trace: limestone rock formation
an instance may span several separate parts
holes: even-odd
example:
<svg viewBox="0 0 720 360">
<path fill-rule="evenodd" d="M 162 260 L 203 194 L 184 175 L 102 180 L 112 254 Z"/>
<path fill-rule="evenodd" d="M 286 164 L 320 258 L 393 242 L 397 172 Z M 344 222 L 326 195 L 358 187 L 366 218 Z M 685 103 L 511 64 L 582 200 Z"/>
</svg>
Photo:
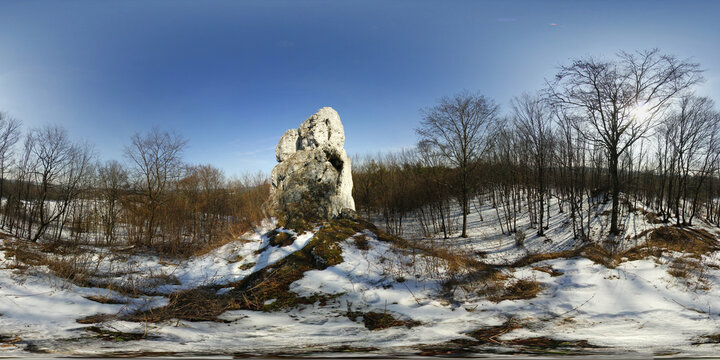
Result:
<svg viewBox="0 0 720 360">
<path fill-rule="evenodd" d="M 272 183 L 270 201 L 275 216 L 282 220 L 290 218 L 303 217 L 307 219 L 329 219 L 338 216 L 344 208 L 355 210 L 355 205 L 352 196 L 352 186 L 351 163 L 344 148 L 345 136 L 343 126 L 336 111 L 329 107 L 324 107 L 301 124 L 299 128 L 288 130 L 281 138 L 276 149 L 276 158 L 278 162 L 271 174 Z"/>
</svg>

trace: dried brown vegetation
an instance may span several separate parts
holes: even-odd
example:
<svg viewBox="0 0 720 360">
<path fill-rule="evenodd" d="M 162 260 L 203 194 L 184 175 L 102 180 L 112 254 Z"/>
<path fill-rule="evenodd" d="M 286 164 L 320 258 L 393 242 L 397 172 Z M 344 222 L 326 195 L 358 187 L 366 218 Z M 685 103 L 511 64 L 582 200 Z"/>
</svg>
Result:
<svg viewBox="0 0 720 360">
<path fill-rule="evenodd" d="M 542 287 L 539 282 L 531 279 L 519 279 L 514 281 L 508 286 L 506 286 L 498 293 L 488 297 L 489 300 L 497 303 L 506 300 L 519 300 L 535 298 L 542 289 Z"/>
<path fill-rule="evenodd" d="M 714 235 L 702 229 L 678 227 L 674 226 L 662 226 L 650 232 L 648 239 L 645 244 L 626 251 L 622 256 L 632 260 L 644 258 L 650 255 L 658 257 L 665 252 L 671 251 L 683 253 L 696 258 L 714 251 L 720 250 L 720 245 Z"/>
<path fill-rule="evenodd" d="M 332 220 L 319 229 L 312 239 L 305 247 L 273 265 L 250 275 L 239 282 L 223 286 L 232 286 L 233 289 L 223 294 L 217 294 L 218 287 L 208 286 L 174 293 L 169 296 L 169 302 L 167 306 L 130 315 L 129 320 L 155 322 L 171 319 L 182 319 L 192 321 L 218 321 L 218 316 L 228 310 L 240 309 L 272 311 L 318 301 L 329 300 L 318 297 L 301 297 L 289 291 L 290 284 L 302 278 L 306 271 L 326 268 L 340 263 L 344 260 L 338 243 L 365 229 L 364 224 L 347 220 Z"/>
<path fill-rule="evenodd" d="M 365 327 L 370 330 L 380 330 L 392 327 L 404 327 L 409 328 L 422 325 L 419 321 L 411 320 L 401 320 L 390 314 L 385 312 L 382 313 L 378 312 L 359 312 L 349 312 L 345 315 L 351 320 L 356 321 L 361 317 Z"/>
</svg>

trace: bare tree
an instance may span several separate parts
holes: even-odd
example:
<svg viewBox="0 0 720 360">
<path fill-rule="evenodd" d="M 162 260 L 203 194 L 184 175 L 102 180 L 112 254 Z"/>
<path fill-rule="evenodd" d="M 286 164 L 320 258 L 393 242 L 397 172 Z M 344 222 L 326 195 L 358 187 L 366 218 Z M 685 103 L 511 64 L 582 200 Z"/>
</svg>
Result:
<svg viewBox="0 0 720 360">
<path fill-rule="evenodd" d="M 5 196 L 4 189 L 4 182 L 7 170 L 12 164 L 14 147 L 20 138 L 20 121 L 9 117 L 5 113 L 0 113 L 0 200 Z"/>
<path fill-rule="evenodd" d="M 169 188 L 173 183 L 181 178 L 182 164 L 181 154 L 188 141 L 176 133 L 162 132 L 158 128 L 154 128 L 144 135 L 137 133 L 132 136 L 130 146 L 126 147 L 125 152 L 126 157 L 131 161 L 133 171 L 143 200 L 139 209 L 143 214 L 138 214 L 143 226 L 138 240 L 144 242 L 144 244 L 150 246 L 156 233 L 160 214 L 160 209 L 165 202 Z"/>
<path fill-rule="evenodd" d="M 89 168 L 92 155 L 90 147 L 73 144 L 63 128 L 55 126 L 46 126 L 29 132 L 26 148 L 30 160 L 29 164 L 35 164 L 26 170 L 31 176 L 27 179 L 28 185 L 34 187 L 36 194 L 31 201 L 30 217 L 37 221 L 37 228 L 33 232 L 33 221 L 28 221 L 28 234 L 32 241 L 37 241 L 45 232 L 50 225 L 63 217 L 71 203 L 79 195 L 81 181 L 85 176 Z M 58 237 L 62 230 L 60 225 L 58 233 Z"/>
<path fill-rule="evenodd" d="M 715 146 L 717 126 L 717 120 L 712 101 L 708 98 L 686 95 L 681 98 L 677 108 L 670 115 L 665 118 L 661 128 L 664 133 L 672 152 L 674 171 L 677 175 L 676 190 L 673 201 L 676 220 L 676 225 L 687 223 L 686 214 L 690 182 L 694 176 L 696 180 L 705 181 L 707 167 L 713 163 L 713 150 Z"/>
<path fill-rule="evenodd" d="M 512 102 L 515 126 L 528 146 L 534 169 L 534 174 L 537 190 L 537 199 L 539 203 L 539 208 L 537 212 L 539 216 L 539 224 L 537 233 L 540 237 L 544 235 L 543 214 L 544 214 L 547 188 L 547 179 L 549 163 L 552 159 L 552 143 L 553 139 L 552 120 L 551 114 L 547 105 L 546 101 L 538 96 L 531 96 L 524 93 L 521 97 L 515 98 Z"/>
<path fill-rule="evenodd" d="M 102 223 L 105 240 L 108 245 L 112 243 L 115 238 L 116 226 L 119 220 L 122 208 L 120 204 L 120 200 L 123 193 L 128 187 L 128 175 L 127 171 L 119 161 L 108 161 L 103 165 L 98 167 L 98 176 L 100 191 L 100 195 L 102 202 L 102 208 L 100 216 Z"/>
<path fill-rule="evenodd" d="M 619 157 L 631 146 L 648 132 L 657 117 L 666 107 L 672 98 L 701 80 L 701 71 L 698 64 L 678 59 L 673 56 L 660 54 L 656 48 L 655 50 L 632 53 L 621 52 L 616 60 L 600 60 L 590 57 L 573 61 L 571 65 L 562 67 L 550 89 L 553 101 L 582 116 L 586 121 L 588 129 L 583 129 L 583 135 L 592 141 L 603 145 L 607 158 L 611 185 L 612 205 L 610 234 L 619 234 L 618 226 L 619 197 L 621 186 L 618 170 Z"/>
<path fill-rule="evenodd" d="M 416 131 L 420 137 L 421 141 L 436 147 L 449 164 L 459 169 L 459 198 L 462 209 L 463 220 L 461 237 L 467 237 L 467 216 L 469 212 L 469 197 L 474 184 L 471 175 L 480 157 L 485 153 L 489 146 L 488 138 L 492 127 L 495 123 L 498 106 L 491 100 L 481 95 L 464 92 L 451 98 L 447 97 L 441 99 L 439 104 L 424 110 L 424 116 L 420 126 Z"/>
</svg>

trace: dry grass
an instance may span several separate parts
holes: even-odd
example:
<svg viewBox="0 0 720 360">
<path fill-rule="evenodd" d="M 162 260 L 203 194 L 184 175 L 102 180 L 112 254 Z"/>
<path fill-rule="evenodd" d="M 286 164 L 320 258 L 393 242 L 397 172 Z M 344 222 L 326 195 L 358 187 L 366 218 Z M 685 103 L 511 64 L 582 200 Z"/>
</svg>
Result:
<svg viewBox="0 0 720 360">
<path fill-rule="evenodd" d="M 95 274 L 92 270 L 95 264 L 93 257 L 88 254 L 85 255 L 73 256 L 61 258 L 54 258 L 51 256 L 47 256 L 44 263 L 58 277 L 65 280 L 70 283 L 80 286 L 84 286 L 86 287 L 91 285 L 90 278 Z"/>
<path fill-rule="evenodd" d="M 602 264 L 608 267 L 614 267 L 612 257 L 609 252 L 599 245 L 592 242 L 577 249 L 550 253 L 530 254 L 517 260 L 508 266 L 512 268 L 528 266 L 543 261 L 562 258 L 567 259 L 575 257 L 584 257 L 593 261 L 599 264 Z"/>
<path fill-rule="evenodd" d="M 423 246 L 417 248 L 423 251 L 426 255 L 441 259 L 446 262 L 447 270 L 450 273 L 462 273 L 471 270 L 489 270 L 491 267 L 477 259 L 471 251 L 462 251 L 462 249 L 456 249 L 441 247 L 434 247 L 434 248 Z"/>
<path fill-rule="evenodd" d="M 199 257 L 208 254 L 214 250 L 234 241 L 243 241 L 242 235 L 244 235 L 247 231 L 243 232 L 237 231 L 228 231 L 225 235 L 218 237 L 212 241 L 205 244 L 197 246 L 197 248 L 193 249 L 190 256 L 195 257 Z"/>
<path fill-rule="evenodd" d="M 535 298 L 542 289 L 540 283 L 533 279 L 519 279 L 500 289 L 498 293 L 488 297 L 488 300 L 498 303 L 505 300 L 521 300 Z"/>
<path fill-rule="evenodd" d="M 698 259 L 705 254 L 720 250 L 720 246 L 715 236 L 703 229 L 698 229 L 669 226 L 664 226 L 653 230 L 649 233 L 649 237 L 645 244 L 631 249 L 619 255 L 630 260 L 636 260 L 645 258 L 649 256 L 661 257 L 665 252 L 672 251 L 679 252 Z"/>
<path fill-rule="evenodd" d="M 93 315 L 87 316 L 82 318 L 76 319 L 76 322 L 82 324 L 93 324 L 104 323 L 104 322 L 112 320 L 117 319 L 117 316 L 114 314 L 95 314 Z"/>
<path fill-rule="evenodd" d="M 502 344 L 513 346 L 519 346 L 527 348 L 538 349 L 545 351 L 553 349 L 564 348 L 597 348 L 597 346 L 592 345 L 586 340 L 561 340 L 545 337 L 534 337 L 532 338 L 524 338 L 505 341 Z"/>
<path fill-rule="evenodd" d="M 552 266 L 548 265 L 544 265 L 546 266 L 533 266 L 532 269 L 538 271 L 546 273 L 554 277 L 560 276 L 564 274 L 565 273 L 555 270 Z"/>
<path fill-rule="evenodd" d="M 69 284 L 74 284 L 80 286 L 90 286 L 88 279 L 95 275 L 99 261 L 103 258 L 94 256 L 90 253 L 78 251 L 65 251 L 65 246 L 52 246 L 42 243 L 36 243 L 21 239 L 14 238 L 10 239 L 6 239 L 5 256 L 12 259 L 12 267 L 22 269 L 33 267 L 45 266 L 56 276 L 67 283 L 57 283 L 58 286 L 63 287 Z M 49 252 L 52 248 L 60 252 L 60 253 Z"/>
<path fill-rule="evenodd" d="M 667 272 L 688 288 L 688 290 L 695 291 L 701 290 L 704 291 L 710 290 L 712 283 L 707 276 L 707 267 L 700 259 L 676 257 L 671 260 L 669 268 Z"/>
<path fill-rule="evenodd" d="M 648 223 L 653 224 L 661 224 L 665 223 L 658 215 L 657 213 L 645 210 L 646 209 L 639 209 L 639 210 L 644 216 L 648 222 Z"/>
<path fill-rule="evenodd" d="M 469 352 L 476 353 L 478 349 L 471 346 L 486 345 L 512 346 L 515 347 L 525 348 L 533 352 L 540 351 L 540 352 L 551 351 L 561 348 L 596 348 L 585 340 L 570 341 L 558 340 L 546 337 L 538 337 L 503 340 L 499 338 L 513 331 L 522 328 L 527 325 L 511 318 L 502 325 L 481 328 L 466 334 L 475 339 L 469 341 L 464 339 L 454 340 L 440 347 L 444 351 L 441 353 L 435 349 L 425 350 L 426 355 L 433 355 L 452 354 L 460 352 Z"/>
<path fill-rule="evenodd" d="M 410 320 L 401 320 L 396 318 L 390 314 L 386 313 L 372 312 L 349 312 L 345 315 L 350 319 L 354 321 L 361 317 L 365 327 L 370 330 L 380 330 L 392 327 L 403 327 L 410 328 L 421 325 L 420 321 Z"/>
<path fill-rule="evenodd" d="M 362 250 L 369 250 L 369 245 L 368 238 L 366 235 L 362 234 L 358 234 L 354 236 L 353 237 L 353 244 L 357 249 Z"/>
<path fill-rule="evenodd" d="M 84 296 L 86 299 L 100 303 L 105 304 L 125 304 L 126 302 L 118 300 L 108 297 L 91 295 L 89 296 Z"/>
<path fill-rule="evenodd" d="M 224 295 L 217 295 L 216 290 L 210 286 L 172 293 L 169 297 L 167 306 L 157 309 L 152 309 L 134 314 L 125 320 L 148 322 L 157 322 L 172 319 L 181 319 L 191 321 L 219 321 L 216 317 L 226 311 L 241 308 L 234 298 Z"/>
<path fill-rule="evenodd" d="M 693 342 L 692 345 L 711 344 L 720 344 L 720 334 L 713 334 L 709 335 L 705 335 L 700 337 Z"/>
<path fill-rule="evenodd" d="M 291 245 L 296 239 L 296 236 L 285 232 L 280 232 L 276 230 L 272 230 L 268 235 L 269 241 L 269 245 L 272 246 L 282 247 Z"/>
<path fill-rule="evenodd" d="M 95 326 L 90 327 L 83 329 L 91 334 L 93 336 L 106 341 L 121 342 L 143 340 L 151 337 L 144 333 L 135 333 L 123 332 L 105 329 Z"/>
<path fill-rule="evenodd" d="M 343 259 L 339 243 L 363 229 L 361 224 L 347 220 L 333 220 L 323 226 L 303 249 L 292 254 L 269 267 L 254 273 L 236 283 L 228 284 L 234 288 L 225 294 L 217 294 L 218 286 L 203 287 L 174 293 L 169 296 L 169 304 L 164 307 L 137 313 L 129 316 L 127 320 L 157 322 L 170 319 L 181 319 L 191 321 L 220 321 L 217 317 L 225 311 L 237 309 L 274 311 L 304 303 L 319 301 L 317 299 L 300 297 L 289 291 L 290 284 L 302 278 L 306 271 L 325 268 L 341 263 Z M 271 305 L 265 305 L 269 300 L 275 300 Z"/>
<path fill-rule="evenodd" d="M 252 268 L 256 266 L 257 263 L 255 262 L 249 262 L 251 263 L 246 263 L 240 266 L 239 265 L 239 269 L 243 270 L 247 270 Z"/>
<path fill-rule="evenodd" d="M 655 246 L 659 246 L 668 250 L 693 254 L 698 256 L 720 249 L 716 237 L 705 230 L 701 229 L 681 228 L 665 226 L 657 229 L 650 234 L 650 242 Z"/>
<path fill-rule="evenodd" d="M 561 258 L 570 258 L 574 257 L 579 256 L 579 252 L 576 250 L 570 250 L 566 251 L 548 253 L 534 254 L 529 254 L 508 265 L 514 268 L 528 266 L 535 263 L 543 261 Z"/>
<path fill-rule="evenodd" d="M 468 333 L 468 335 L 475 339 L 479 344 L 484 344 L 489 343 L 500 344 L 503 342 L 497 338 L 516 329 L 523 327 L 519 323 L 511 319 L 505 323 L 501 325 L 497 326 L 481 328 Z"/>
<path fill-rule="evenodd" d="M 669 226 L 664 226 L 658 228 L 641 232 L 635 238 L 648 236 L 648 240 L 644 244 L 621 253 L 612 253 L 599 244 L 593 243 L 583 246 L 577 249 L 551 253 L 533 254 L 523 257 L 508 266 L 513 268 L 527 266 L 542 261 L 561 258 L 584 257 L 612 269 L 622 262 L 643 259 L 649 256 L 661 257 L 665 253 L 669 251 L 681 252 L 695 258 L 699 259 L 701 255 L 720 250 L 720 245 L 714 235 L 702 229 L 684 228 Z"/>
</svg>

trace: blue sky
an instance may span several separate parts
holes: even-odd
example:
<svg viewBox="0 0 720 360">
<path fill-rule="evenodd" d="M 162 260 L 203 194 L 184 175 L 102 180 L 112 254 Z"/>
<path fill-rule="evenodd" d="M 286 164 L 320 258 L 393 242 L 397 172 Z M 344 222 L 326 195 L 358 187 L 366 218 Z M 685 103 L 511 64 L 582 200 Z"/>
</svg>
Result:
<svg viewBox="0 0 720 360">
<path fill-rule="evenodd" d="M 229 176 L 258 171 L 269 172 L 274 164 L 274 147 L 284 130 L 296 127 L 320 107 L 331 106 L 338 110 L 346 130 L 346 148 L 351 155 L 391 151 L 415 145 L 420 108 L 433 105 L 439 98 L 465 90 L 477 91 L 495 100 L 507 112 L 511 97 L 541 88 L 560 66 L 585 55 L 611 56 L 619 50 L 660 48 L 664 52 L 692 59 L 704 66 L 706 80 L 696 91 L 720 101 L 720 21 L 720 1 L 284 1 L 70 1 L 0 0 L 0 110 L 23 121 L 25 129 L 54 123 L 64 126 L 74 138 L 94 143 L 101 159 L 122 159 L 122 151 L 134 132 L 143 132 L 155 126 L 180 133 L 191 141 L 184 157 L 191 163 L 208 163 L 222 168 Z"/>
</svg>

